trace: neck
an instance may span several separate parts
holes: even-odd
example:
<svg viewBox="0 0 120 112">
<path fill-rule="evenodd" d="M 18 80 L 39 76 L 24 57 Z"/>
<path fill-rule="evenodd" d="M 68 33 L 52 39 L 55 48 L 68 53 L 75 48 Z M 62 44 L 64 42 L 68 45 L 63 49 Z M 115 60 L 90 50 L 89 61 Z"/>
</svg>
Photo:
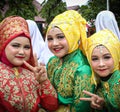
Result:
<svg viewBox="0 0 120 112">
<path fill-rule="evenodd" d="M 105 81 L 109 80 L 112 75 L 112 73 L 107 76 L 105 77 L 101 77 L 99 78 L 103 81 Z"/>
</svg>

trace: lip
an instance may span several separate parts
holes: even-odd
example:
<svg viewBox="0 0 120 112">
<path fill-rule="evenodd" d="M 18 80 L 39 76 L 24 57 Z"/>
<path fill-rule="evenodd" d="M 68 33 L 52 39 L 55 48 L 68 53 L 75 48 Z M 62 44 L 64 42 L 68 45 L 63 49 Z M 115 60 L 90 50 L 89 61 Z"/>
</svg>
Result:
<svg viewBox="0 0 120 112">
<path fill-rule="evenodd" d="M 63 48 L 54 48 L 54 50 L 53 48 L 54 52 L 58 52 Z"/>
<path fill-rule="evenodd" d="M 25 57 L 21 56 L 15 56 L 16 58 L 23 59 Z"/>
<path fill-rule="evenodd" d="M 98 71 L 103 72 L 107 70 L 108 69 L 98 69 Z"/>
</svg>

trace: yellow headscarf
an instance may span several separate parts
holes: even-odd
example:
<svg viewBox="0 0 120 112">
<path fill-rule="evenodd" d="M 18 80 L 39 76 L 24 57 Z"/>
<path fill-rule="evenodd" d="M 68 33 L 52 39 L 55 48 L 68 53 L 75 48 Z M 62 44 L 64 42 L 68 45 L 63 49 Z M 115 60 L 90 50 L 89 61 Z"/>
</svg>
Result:
<svg viewBox="0 0 120 112">
<path fill-rule="evenodd" d="M 106 29 L 104 30 L 102 30 L 94 34 L 88 38 L 86 39 L 88 40 L 87 43 L 87 49 L 86 54 L 89 62 L 91 65 L 91 56 L 94 48 L 99 45 L 103 45 L 108 49 L 111 54 L 114 61 L 114 66 L 113 73 L 115 70 L 119 70 L 120 68 L 120 64 L 119 66 L 120 60 L 120 42 L 116 36 L 110 31 Z M 92 79 L 94 82 L 95 83 L 96 83 L 95 76 L 92 70 Z"/>
<path fill-rule="evenodd" d="M 69 11 L 66 11 L 63 13 L 56 16 L 50 24 L 48 28 L 48 29 L 47 33 L 51 28 L 56 27 L 60 28 L 60 29 L 64 34 L 68 42 L 69 46 L 69 52 L 67 53 L 70 53 L 74 51 L 80 47 L 80 48 L 84 53 L 84 51 L 86 47 L 86 38 L 87 40 L 86 31 L 86 21 L 77 11 L 71 10 L 67 10 Z"/>
</svg>

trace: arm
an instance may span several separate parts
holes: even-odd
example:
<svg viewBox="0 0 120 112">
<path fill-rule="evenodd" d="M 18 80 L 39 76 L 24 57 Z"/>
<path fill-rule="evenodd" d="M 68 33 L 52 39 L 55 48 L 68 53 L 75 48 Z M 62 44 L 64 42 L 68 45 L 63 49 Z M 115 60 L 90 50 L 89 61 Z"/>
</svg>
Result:
<svg viewBox="0 0 120 112">
<path fill-rule="evenodd" d="M 46 80 L 45 81 L 41 83 L 41 103 L 42 107 L 50 111 L 53 111 L 57 109 L 58 107 L 58 103 L 57 94 L 55 90 L 48 79 Z"/>
<path fill-rule="evenodd" d="M 42 106 L 44 108 L 50 111 L 53 111 L 57 109 L 58 107 L 58 103 L 57 94 L 55 90 L 49 80 L 47 76 L 46 70 L 45 66 L 41 64 L 41 65 L 38 64 L 37 59 L 35 56 L 36 63 L 35 64 L 36 66 L 34 67 L 29 64 L 26 62 L 23 63 L 33 72 L 36 79 L 39 83 L 41 87 L 39 90 L 40 98 L 41 99 L 40 103 Z"/>
<path fill-rule="evenodd" d="M 89 90 L 87 91 L 93 92 L 94 90 L 94 85 L 91 84 L 91 75 L 90 68 L 88 67 L 80 67 L 76 73 L 75 75 L 75 79 L 73 80 L 75 80 L 74 89 L 74 100 L 73 104 L 75 109 L 75 111 L 80 112 L 78 111 L 86 112 L 90 112 L 91 108 L 90 107 L 90 102 L 86 102 L 81 100 L 79 100 L 79 98 L 84 97 L 84 98 L 88 98 L 88 96 L 82 92 L 84 89 Z"/>
</svg>

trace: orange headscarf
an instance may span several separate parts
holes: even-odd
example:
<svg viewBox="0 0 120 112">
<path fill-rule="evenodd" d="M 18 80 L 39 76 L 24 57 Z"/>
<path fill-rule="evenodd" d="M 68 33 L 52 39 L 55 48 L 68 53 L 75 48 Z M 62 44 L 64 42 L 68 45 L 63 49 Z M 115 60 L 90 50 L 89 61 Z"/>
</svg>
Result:
<svg viewBox="0 0 120 112">
<path fill-rule="evenodd" d="M 0 23 L 0 61 L 4 53 L 4 50 L 7 44 L 12 40 L 18 36 L 22 35 L 23 36 L 27 37 L 30 41 L 31 44 L 31 41 L 30 36 L 27 23 L 25 19 L 21 17 L 17 16 L 10 16 L 6 18 Z M 34 63 L 32 51 L 32 45 L 31 48 L 31 55 L 29 61 L 28 59 L 28 63 L 34 66 Z"/>
</svg>

